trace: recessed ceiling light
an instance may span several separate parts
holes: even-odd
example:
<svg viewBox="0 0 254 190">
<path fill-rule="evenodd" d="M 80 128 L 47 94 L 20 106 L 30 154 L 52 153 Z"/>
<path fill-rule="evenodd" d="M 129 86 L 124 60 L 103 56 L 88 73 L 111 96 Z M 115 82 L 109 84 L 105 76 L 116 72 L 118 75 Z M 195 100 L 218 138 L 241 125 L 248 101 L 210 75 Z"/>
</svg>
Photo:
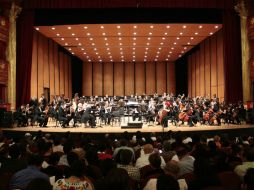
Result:
<svg viewBox="0 0 254 190">
<path fill-rule="evenodd" d="M 98 59 L 102 58 L 100 57 L 102 56 L 98 56 Z"/>
<path fill-rule="evenodd" d="M 172 54 L 172 51 L 168 52 L 171 54 Z"/>
<path fill-rule="evenodd" d="M 80 38 L 75 38 L 76 41 L 80 40 L 78 39 Z"/>
<path fill-rule="evenodd" d="M 123 58 L 121 61 L 124 62 Z"/>
<path fill-rule="evenodd" d="M 147 55 L 143 56 L 146 58 L 147 58 Z"/>
<path fill-rule="evenodd" d="M 39 31 L 39 27 L 36 27 L 36 30 Z"/>
<path fill-rule="evenodd" d="M 92 38 L 88 38 L 92 41 L 94 39 Z"/>
<path fill-rule="evenodd" d="M 60 34 L 58 33 L 55 35 L 60 36 Z"/>
<path fill-rule="evenodd" d="M 102 35 L 105 36 L 107 34 L 103 32 Z"/>
<path fill-rule="evenodd" d="M 134 32 L 133 35 L 136 35 L 138 33 Z"/>
<path fill-rule="evenodd" d="M 109 56 L 110 59 L 112 59 L 112 56 Z"/>
<path fill-rule="evenodd" d="M 187 48 L 188 47 L 184 47 L 185 51 Z"/>
<path fill-rule="evenodd" d="M 133 39 L 134 40 L 136 40 L 135 36 Z"/>
<path fill-rule="evenodd" d="M 175 47 L 171 47 L 172 51 L 174 48 Z"/>
<path fill-rule="evenodd" d="M 133 59 L 134 58 L 137 56 L 133 55 Z"/>
<path fill-rule="evenodd" d="M 101 58 L 99 61 L 102 62 Z"/>
<path fill-rule="evenodd" d="M 73 36 L 75 36 L 75 33 L 70 34 Z"/>
<path fill-rule="evenodd" d="M 108 46 L 110 44 L 107 43 L 104 45 Z"/>
<path fill-rule="evenodd" d="M 136 44 L 137 43 L 133 43 L 134 47 Z"/>
<path fill-rule="evenodd" d="M 156 59 L 157 58 L 160 56 L 156 55 Z"/>
<path fill-rule="evenodd" d="M 64 38 L 61 38 L 61 40 L 64 40 Z"/>
<path fill-rule="evenodd" d="M 133 28 L 137 28 L 136 24 L 135 26 L 134 24 Z"/>
<path fill-rule="evenodd" d="M 189 38 L 192 40 L 195 38 L 193 37 Z"/>
<path fill-rule="evenodd" d="M 165 60 L 168 61 L 167 57 Z"/>
<path fill-rule="evenodd" d="M 204 27 L 202 26 L 201 24 L 199 27 L 200 29 Z"/>
<path fill-rule="evenodd" d="M 195 35 L 198 35 L 198 32 L 195 32 Z"/>
<path fill-rule="evenodd" d="M 135 50 L 137 48 L 134 47 L 131 49 Z"/>
<path fill-rule="evenodd" d="M 169 33 L 165 32 L 164 35 L 167 35 Z"/>
<path fill-rule="evenodd" d="M 104 38 L 105 42 L 107 39 L 108 38 Z"/>
<path fill-rule="evenodd" d="M 65 46 L 68 46 L 68 43 L 65 43 Z"/>
<path fill-rule="evenodd" d="M 135 62 L 135 60 L 132 61 Z"/>
<path fill-rule="evenodd" d="M 157 54 L 161 53 L 159 52 L 158 50 Z"/>
<path fill-rule="evenodd" d="M 98 55 L 98 52 L 94 53 L 97 55 Z"/>
<path fill-rule="evenodd" d="M 71 29 L 70 25 L 68 28 L 69 29 Z"/>
<path fill-rule="evenodd" d="M 110 50 L 110 48 L 105 48 L 108 50 Z"/>
<path fill-rule="evenodd" d="M 123 54 L 123 52 L 120 52 L 120 54 Z"/>
<path fill-rule="evenodd" d="M 104 26 L 100 26 L 101 29 L 104 29 Z"/>
<path fill-rule="evenodd" d="M 150 43 L 147 43 L 147 45 L 150 45 Z"/>
<path fill-rule="evenodd" d="M 71 48 L 68 48 L 68 50 L 71 50 Z"/>
<path fill-rule="evenodd" d="M 187 28 L 187 26 L 185 25 L 183 25 L 183 28 Z"/>
<path fill-rule="evenodd" d="M 148 36 L 148 40 L 151 40 L 150 36 L 149 38 Z"/>
<path fill-rule="evenodd" d="M 166 28 L 170 28 L 169 24 L 168 26 L 167 24 Z"/>
<path fill-rule="evenodd" d="M 81 48 L 82 51 L 84 51 L 84 48 Z"/>
<path fill-rule="evenodd" d="M 190 45 L 190 42 L 186 43 L 189 45 Z"/>
<path fill-rule="evenodd" d="M 119 43 L 120 47 L 122 44 L 123 43 Z"/>
<path fill-rule="evenodd" d="M 124 58 L 123 54 L 121 57 L 122 58 Z"/>
<path fill-rule="evenodd" d="M 161 42 L 160 45 L 163 45 L 165 43 Z"/>
<path fill-rule="evenodd" d="M 175 45 L 178 43 L 174 42 L 174 46 Z"/>
<path fill-rule="evenodd" d="M 83 44 L 79 43 L 77 44 L 80 46 Z"/>
<path fill-rule="evenodd" d="M 82 53 L 86 55 L 86 52 Z"/>
<path fill-rule="evenodd" d="M 150 48 L 147 47 L 144 49 L 148 50 Z"/>
<path fill-rule="evenodd" d="M 145 62 L 148 60 L 144 59 L 144 63 Z"/>
<path fill-rule="evenodd" d="M 112 53 L 108 52 L 108 56 L 109 55 Z"/>
<path fill-rule="evenodd" d="M 119 40 L 122 40 L 122 38 L 119 38 Z"/>
<path fill-rule="evenodd" d="M 179 55 L 180 58 L 182 55 Z"/>
<path fill-rule="evenodd" d="M 167 55 L 167 57 L 170 57 L 172 55 Z"/>
<path fill-rule="evenodd" d="M 112 58 L 110 61 L 113 62 Z"/>
<path fill-rule="evenodd" d="M 89 27 L 85 26 L 84 25 L 84 29 L 87 29 Z"/>
<path fill-rule="evenodd" d="M 94 48 L 95 52 L 97 49 L 98 48 Z"/>
<path fill-rule="evenodd" d="M 149 35 L 152 35 L 152 32 L 149 32 Z"/>
<path fill-rule="evenodd" d="M 180 35 L 183 35 L 182 31 L 181 33 L 180 31 Z"/>
<path fill-rule="evenodd" d="M 121 52 L 123 48 L 120 48 Z"/>
<path fill-rule="evenodd" d="M 213 32 L 208 33 L 211 35 L 213 35 Z"/>
<path fill-rule="evenodd" d="M 53 30 L 55 30 L 55 27 L 50 28 Z"/>
<path fill-rule="evenodd" d="M 87 33 L 87 36 L 90 36 L 90 33 Z"/>
<path fill-rule="evenodd" d="M 132 52 L 132 54 L 135 54 L 135 52 Z"/>
<path fill-rule="evenodd" d="M 118 31 L 118 35 L 121 35 L 120 31 L 119 33 Z"/>
<path fill-rule="evenodd" d="M 153 60 L 156 61 L 158 61 L 158 59 Z"/>
<path fill-rule="evenodd" d="M 162 40 L 165 40 L 165 37 L 162 37 Z"/>
<path fill-rule="evenodd" d="M 219 26 L 217 25 L 215 26 L 216 30 Z"/>
<path fill-rule="evenodd" d="M 181 38 L 178 37 L 175 39 L 179 40 Z"/>
<path fill-rule="evenodd" d="M 91 62 L 90 58 L 88 61 Z"/>
<path fill-rule="evenodd" d="M 160 50 L 161 50 L 161 47 L 157 48 Z"/>
<path fill-rule="evenodd" d="M 120 25 L 118 25 L 117 28 L 120 29 Z"/>
<path fill-rule="evenodd" d="M 184 51 L 181 51 L 181 53 L 184 53 Z"/>
<path fill-rule="evenodd" d="M 93 47 L 95 44 L 96 43 L 92 43 Z"/>
<path fill-rule="evenodd" d="M 147 52 L 144 53 L 147 54 Z"/>
<path fill-rule="evenodd" d="M 152 26 L 151 24 L 150 28 L 154 28 L 153 24 Z"/>
<path fill-rule="evenodd" d="M 89 56 L 85 56 L 88 58 L 89 60 Z"/>
</svg>

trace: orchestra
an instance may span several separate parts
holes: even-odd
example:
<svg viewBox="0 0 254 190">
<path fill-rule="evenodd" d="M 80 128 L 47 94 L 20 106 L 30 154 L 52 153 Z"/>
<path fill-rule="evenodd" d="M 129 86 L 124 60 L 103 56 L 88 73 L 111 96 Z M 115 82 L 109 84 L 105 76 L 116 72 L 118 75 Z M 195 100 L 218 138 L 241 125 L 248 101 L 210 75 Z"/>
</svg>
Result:
<svg viewBox="0 0 254 190">
<path fill-rule="evenodd" d="M 59 121 L 62 127 L 68 127 L 71 120 L 74 126 L 90 127 L 92 128 L 96 127 L 97 118 L 99 118 L 100 124 L 110 125 L 114 119 L 126 116 L 131 117 L 133 121 L 137 120 L 146 122 L 148 123 L 153 122 L 166 128 L 170 122 L 171 123 L 176 126 L 185 125 L 192 127 L 198 124 L 203 125 L 216 125 L 220 126 L 221 122 L 235 124 L 241 124 L 245 119 L 245 110 L 241 101 L 236 104 L 226 104 L 223 102 L 219 102 L 219 99 L 215 96 L 211 99 L 199 96 L 192 98 L 188 96 L 182 95 L 175 96 L 172 94 L 165 93 L 161 96 L 156 93 L 150 96 L 144 94 L 139 96 L 135 95 L 120 97 L 122 96 L 114 96 L 112 97 L 107 95 L 103 97 L 93 96 L 87 97 L 83 96 L 81 97 L 76 93 L 72 100 L 66 99 L 65 100 L 64 95 L 53 97 L 51 103 L 47 103 L 43 93 L 38 102 L 34 97 L 29 103 L 18 108 L 15 116 L 19 126 L 28 126 L 28 119 L 32 125 L 37 122 L 40 127 L 46 127 L 48 122 L 48 118 L 53 118 Z"/>
</svg>

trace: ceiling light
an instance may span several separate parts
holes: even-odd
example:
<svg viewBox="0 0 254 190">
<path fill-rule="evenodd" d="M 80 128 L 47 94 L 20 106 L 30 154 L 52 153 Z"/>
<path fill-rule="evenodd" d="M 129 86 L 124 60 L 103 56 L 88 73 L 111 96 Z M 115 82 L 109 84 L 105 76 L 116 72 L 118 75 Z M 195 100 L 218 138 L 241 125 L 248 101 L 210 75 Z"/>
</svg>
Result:
<svg viewBox="0 0 254 190">
<path fill-rule="evenodd" d="M 147 55 L 143 56 L 146 58 L 147 58 Z"/>
<path fill-rule="evenodd" d="M 136 24 L 135 26 L 134 24 L 133 28 L 137 28 Z"/>
<path fill-rule="evenodd" d="M 169 24 L 168 26 L 167 24 L 166 28 L 170 28 Z"/>
<path fill-rule="evenodd" d="M 148 36 L 148 40 L 151 40 L 150 36 L 149 38 Z"/>
<path fill-rule="evenodd" d="M 135 62 L 135 60 L 132 61 Z"/>
<path fill-rule="evenodd" d="M 219 26 L 217 25 L 215 26 L 216 30 Z"/>
<path fill-rule="evenodd" d="M 122 38 L 119 38 L 119 40 L 122 40 Z"/>
<path fill-rule="evenodd" d="M 86 52 L 82 53 L 86 55 Z"/>
<path fill-rule="evenodd" d="M 71 50 L 71 48 L 68 48 L 68 50 Z"/>
<path fill-rule="evenodd" d="M 112 59 L 112 56 L 109 56 L 110 59 Z"/>
<path fill-rule="evenodd" d="M 134 48 L 136 47 L 132 48 L 134 50 L 137 48 Z"/>
<path fill-rule="evenodd" d="M 94 53 L 97 55 L 98 55 L 98 52 Z"/>
<path fill-rule="evenodd" d="M 55 30 L 55 27 L 50 28 L 53 30 Z"/>
<path fill-rule="evenodd" d="M 136 35 L 138 33 L 134 32 L 133 35 Z"/>
<path fill-rule="evenodd" d="M 135 54 L 135 52 L 131 53 L 134 54 Z"/>
<path fill-rule="evenodd" d="M 71 29 L 70 25 L 68 28 L 69 29 Z"/>
<path fill-rule="evenodd" d="M 145 62 L 148 60 L 144 59 L 144 63 Z"/>
<path fill-rule="evenodd" d="M 156 61 L 157 61 L 157 59 L 153 60 Z"/>
<path fill-rule="evenodd" d="M 178 37 L 175 39 L 179 40 L 181 38 Z"/>
<path fill-rule="evenodd" d="M 150 45 L 150 43 L 147 43 L 147 45 Z"/>
<path fill-rule="evenodd" d="M 94 39 L 92 38 L 88 38 L 92 41 Z"/>
<path fill-rule="evenodd" d="M 150 48 L 147 47 L 144 49 L 148 50 Z"/>
<path fill-rule="evenodd" d="M 164 35 L 167 35 L 169 33 L 165 32 Z"/>
<path fill-rule="evenodd" d="M 112 53 L 108 52 L 109 55 Z"/>
<path fill-rule="evenodd" d="M 94 48 L 95 52 L 97 49 L 98 48 Z"/>
<path fill-rule="evenodd" d="M 87 29 L 89 27 L 85 26 L 84 29 Z"/>
<path fill-rule="evenodd" d="M 60 34 L 58 33 L 55 35 L 60 36 Z"/>
<path fill-rule="evenodd" d="M 168 52 L 171 54 L 172 54 L 172 51 Z"/>
<path fill-rule="evenodd" d="M 120 47 L 122 44 L 123 43 L 119 43 Z"/>
<path fill-rule="evenodd" d="M 92 43 L 93 47 L 95 44 L 96 43 Z"/>
<path fill-rule="evenodd" d="M 99 61 L 102 62 L 101 58 Z"/>
<path fill-rule="evenodd" d="M 89 56 L 85 56 L 88 58 L 89 60 Z"/>
<path fill-rule="evenodd" d="M 168 61 L 167 57 L 165 60 Z"/>
<path fill-rule="evenodd" d="M 190 45 L 190 42 L 186 43 L 189 45 Z"/>
<path fill-rule="evenodd" d="M 124 62 L 123 58 L 121 61 Z"/>
<path fill-rule="evenodd" d="M 208 33 L 211 35 L 213 35 L 213 32 Z"/>
<path fill-rule="evenodd" d="M 133 58 L 135 58 L 135 55 L 133 55 Z"/>
<path fill-rule="evenodd" d="M 174 46 L 175 45 L 178 43 L 174 42 Z"/>
<path fill-rule="evenodd" d="M 100 57 L 102 56 L 98 56 L 98 59 L 102 58 Z"/>
<path fill-rule="evenodd" d="M 81 48 L 82 51 L 84 51 L 84 48 Z"/>
<path fill-rule="evenodd" d="M 110 48 L 107 48 L 107 50 L 110 50 Z"/>
<path fill-rule="evenodd" d="M 165 40 L 165 37 L 162 37 L 162 40 Z"/>
<path fill-rule="evenodd" d="M 160 50 L 161 50 L 161 47 L 157 48 Z"/>
<path fill-rule="evenodd" d="M 174 48 L 175 47 L 171 47 L 172 51 Z"/>
<path fill-rule="evenodd" d="M 104 45 L 108 46 L 110 44 L 107 43 Z"/>
<path fill-rule="evenodd" d="M 161 53 L 159 52 L 158 50 L 157 54 Z"/>
<path fill-rule="evenodd" d="M 72 36 L 75 36 L 75 33 L 72 33 Z"/>
<path fill-rule="evenodd" d="M 182 31 L 181 33 L 180 31 L 180 35 L 183 35 Z"/>
<path fill-rule="evenodd" d="M 192 40 L 195 38 L 193 37 L 189 38 Z"/>
<path fill-rule="evenodd" d="M 184 51 L 181 51 L 181 53 L 184 53 Z"/>
<path fill-rule="evenodd" d="M 123 54 L 123 52 L 120 52 L 120 54 Z"/>
<path fill-rule="evenodd" d="M 188 47 L 184 47 L 185 51 L 187 48 Z"/>
<path fill-rule="evenodd" d="M 133 39 L 134 40 L 136 40 L 135 36 Z"/>
<path fill-rule="evenodd" d="M 170 57 L 170 55 L 166 56 L 169 57 Z"/>
<path fill-rule="evenodd" d="M 123 48 L 120 48 L 121 51 Z"/>
<path fill-rule="evenodd" d="M 195 35 L 198 35 L 198 32 L 195 32 Z"/>
<path fill-rule="evenodd" d="M 102 33 L 103 36 L 107 35 L 105 34 L 107 33 Z"/>
<path fill-rule="evenodd" d="M 151 24 L 150 28 L 154 28 L 153 24 L 152 26 Z"/>
<path fill-rule="evenodd" d="M 88 61 L 91 62 L 90 58 Z"/>
<path fill-rule="evenodd" d="M 105 42 L 107 39 L 108 38 L 104 38 Z"/>
<path fill-rule="evenodd" d="M 87 36 L 90 36 L 90 33 L 87 33 Z"/>
<path fill-rule="evenodd" d="M 36 30 L 39 31 L 39 29 L 40 28 L 36 27 Z"/>
<path fill-rule="evenodd" d="M 74 39 L 77 41 L 80 39 L 76 38 Z"/>
<path fill-rule="evenodd" d="M 180 58 L 182 55 L 179 55 Z"/>
<path fill-rule="evenodd" d="M 64 38 L 61 38 L 61 40 L 64 40 Z"/>
<path fill-rule="evenodd" d="M 147 54 L 147 52 L 144 53 Z"/>
<path fill-rule="evenodd" d="M 165 43 L 161 42 L 160 45 L 163 45 Z"/>
<path fill-rule="evenodd" d="M 183 25 L 183 28 L 187 28 L 187 26 L 185 25 Z"/>
<path fill-rule="evenodd" d="M 104 29 L 104 26 L 100 26 L 101 29 Z"/>
<path fill-rule="evenodd" d="M 120 25 L 118 25 L 117 28 L 120 29 Z"/>
<path fill-rule="evenodd" d="M 157 54 L 156 58 L 160 57 L 158 56 Z"/>
<path fill-rule="evenodd" d="M 136 44 L 137 43 L 133 43 L 134 47 Z"/>
<path fill-rule="evenodd" d="M 120 31 L 119 33 L 118 31 L 118 35 L 121 35 Z"/>
<path fill-rule="evenodd" d="M 110 61 L 113 62 L 112 58 Z"/>
<path fill-rule="evenodd" d="M 65 43 L 65 46 L 68 46 L 68 43 Z"/>
<path fill-rule="evenodd" d="M 200 29 L 204 27 L 202 26 L 201 24 L 199 27 Z"/>
<path fill-rule="evenodd" d="M 152 32 L 149 32 L 149 35 L 152 35 Z"/>
<path fill-rule="evenodd" d="M 83 44 L 79 43 L 77 44 L 80 46 Z"/>
<path fill-rule="evenodd" d="M 123 54 L 121 57 L 122 58 L 124 58 Z"/>
</svg>

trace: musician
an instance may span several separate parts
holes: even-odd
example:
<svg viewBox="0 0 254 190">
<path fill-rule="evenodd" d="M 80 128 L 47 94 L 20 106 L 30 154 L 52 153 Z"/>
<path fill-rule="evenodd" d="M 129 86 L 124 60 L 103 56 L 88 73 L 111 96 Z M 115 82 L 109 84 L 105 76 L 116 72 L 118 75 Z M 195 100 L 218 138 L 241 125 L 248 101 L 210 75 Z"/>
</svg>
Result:
<svg viewBox="0 0 254 190">
<path fill-rule="evenodd" d="M 110 107 L 108 107 L 108 103 L 106 108 L 106 104 L 105 102 L 101 102 L 101 104 L 99 108 L 99 115 L 102 120 L 103 121 L 109 125 L 110 123 Z"/>
<path fill-rule="evenodd" d="M 141 121 L 141 112 L 140 107 L 135 107 L 132 114 L 132 120 L 135 121 L 138 117 L 138 121 Z"/>
<path fill-rule="evenodd" d="M 67 108 L 65 107 L 66 105 L 62 102 L 60 105 L 58 112 L 58 119 L 62 124 L 61 128 L 62 126 L 64 129 L 67 125 L 68 127 L 68 124 L 70 120 L 67 118 L 65 110 Z"/>
<path fill-rule="evenodd" d="M 45 94 L 41 94 L 41 97 L 39 98 L 39 102 L 41 105 L 43 109 L 45 109 L 47 105 L 47 101 L 44 95 Z"/>
<path fill-rule="evenodd" d="M 39 122 L 39 126 L 42 127 L 47 127 L 48 120 L 47 111 L 41 103 L 39 103 L 39 105 L 35 108 L 35 112 L 33 121 L 37 121 Z"/>
<path fill-rule="evenodd" d="M 96 124 L 95 119 L 96 121 L 96 118 L 92 111 L 91 107 L 87 107 L 83 114 L 82 115 L 81 119 L 81 123 L 86 125 L 87 123 L 88 122 L 89 122 L 89 126 L 92 128 L 95 128 Z"/>
<path fill-rule="evenodd" d="M 22 126 L 23 127 L 28 125 L 28 119 L 26 113 L 26 107 L 23 105 L 21 105 L 17 110 L 16 114 L 16 118 L 18 122 L 18 126 Z"/>
</svg>

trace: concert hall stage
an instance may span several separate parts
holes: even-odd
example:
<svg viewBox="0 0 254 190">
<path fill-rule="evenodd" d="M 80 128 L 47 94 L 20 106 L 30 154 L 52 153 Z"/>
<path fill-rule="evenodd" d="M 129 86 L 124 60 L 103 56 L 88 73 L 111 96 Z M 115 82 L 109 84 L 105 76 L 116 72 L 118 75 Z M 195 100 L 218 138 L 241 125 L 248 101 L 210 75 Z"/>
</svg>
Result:
<svg viewBox="0 0 254 190">
<path fill-rule="evenodd" d="M 254 134 L 254 124 L 243 124 L 239 125 L 227 124 L 223 124 L 220 126 L 208 126 L 206 125 L 190 127 L 185 125 L 177 126 L 170 125 L 166 128 L 164 128 L 160 125 L 153 124 L 151 123 L 150 125 L 143 123 L 142 128 L 133 126 L 130 126 L 126 128 L 123 126 L 119 126 L 119 124 L 109 125 L 103 125 L 101 126 L 97 125 L 96 128 L 84 127 L 69 127 L 67 128 L 55 127 L 55 122 L 49 122 L 48 127 L 46 128 L 41 128 L 38 126 L 19 127 L 5 128 L 1 129 L 6 133 L 11 133 L 16 132 L 20 133 L 31 132 L 36 132 L 40 130 L 45 133 L 63 133 L 67 132 L 76 133 L 101 134 L 110 133 L 123 133 L 125 130 L 131 133 L 135 133 L 136 131 L 140 131 L 146 133 L 152 133 L 150 132 L 158 133 L 162 133 L 170 131 L 181 131 L 188 134 L 192 133 L 205 134 L 218 134 L 225 133 L 227 134 L 232 133 L 236 135 L 239 134 Z"/>
</svg>

